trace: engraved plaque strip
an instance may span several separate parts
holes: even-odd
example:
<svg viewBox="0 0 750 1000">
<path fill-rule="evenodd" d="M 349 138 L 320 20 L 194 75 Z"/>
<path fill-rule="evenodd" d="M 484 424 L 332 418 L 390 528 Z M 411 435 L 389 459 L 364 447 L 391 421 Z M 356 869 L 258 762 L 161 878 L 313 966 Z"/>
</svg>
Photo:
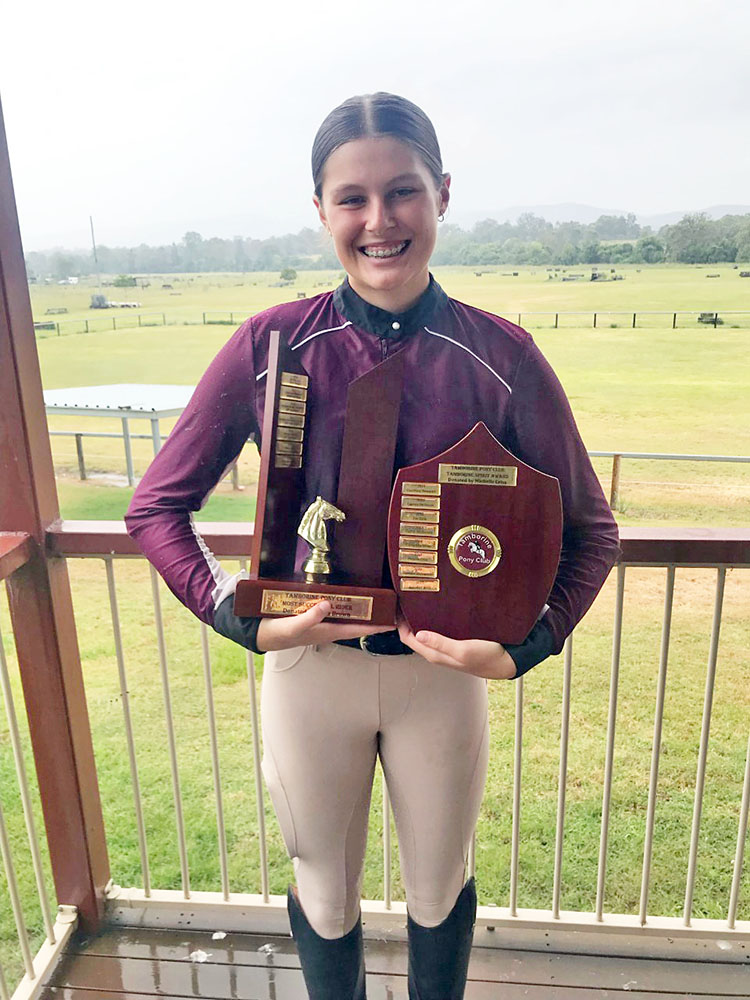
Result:
<svg viewBox="0 0 750 1000">
<path fill-rule="evenodd" d="M 291 590 L 264 590 L 262 595 L 261 614 L 291 615 L 300 613 L 321 600 L 328 600 L 332 606 L 328 618 L 371 620 L 373 608 L 373 598 L 336 594 L 302 592 Z"/>
<path fill-rule="evenodd" d="M 276 432 L 276 441 L 286 441 L 303 442 L 303 429 L 285 427 L 279 426 Z"/>
<path fill-rule="evenodd" d="M 291 468 L 296 469 L 302 467 L 302 461 L 301 456 L 291 455 L 277 454 L 275 458 L 275 468 Z"/>
<path fill-rule="evenodd" d="M 404 550 L 400 549 L 398 557 L 399 562 L 408 563 L 412 563 L 437 564 L 437 551 L 422 551 Z"/>
<path fill-rule="evenodd" d="M 405 563 L 398 566 L 398 573 L 400 577 L 414 577 L 437 578 L 437 567 L 417 564 L 409 564 Z"/>
<path fill-rule="evenodd" d="M 400 579 L 400 591 L 440 592 L 440 583 L 439 579 L 431 580 L 409 579 Z"/>
<path fill-rule="evenodd" d="M 286 372 L 282 372 L 280 382 L 281 386 L 295 386 L 306 387 L 308 386 L 309 378 L 306 374 Z"/>
<path fill-rule="evenodd" d="M 475 465 L 465 464 L 449 464 L 439 463 L 438 480 L 443 483 L 516 487 L 517 483 L 517 468 L 512 466 Z"/>
<path fill-rule="evenodd" d="M 287 385 L 281 385 L 279 391 L 279 398 L 282 400 L 296 400 L 305 401 L 307 398 L 307 388 Z"/>
<path fill-rule="evenodd" d="M 439 524 L 405 523 L 401 522 L 400 527 L 400 532 L 401 536 L 424 536 L 437 537 L 439 532 Z"/>
<path fill-rule="evenodd" d="M 410 495 L 420 495 L 441 496 L 441 483 L 402 482 L 402 493 Z"/>
<path fill-rule="evenodd" d="M 439 511 L 409 510 L 401 510 L 401 522 L 416 522 L 437 524 L 439 521 Z"/>
<path fill-rule="evenodd" d="M 401 504 L 402 508 L 439 510 L 441 501 L 439 497 L 419 496 L 412 496 L 406 495 L 402 497 Z"/>
<path fill-rule="evenodd" d="M 402 549 L 432 550 L 436 550 L 438 546 L 437 538 L 431 537 L 412 537 L 401 535 L 399 538 L 399 548 Z"/>
<path fill-rule="evenodd" d="M 289 427 L 304 428 L 305 420 L 305 413 L 286 413 L 280 410 L 277 417 L 277 425 L 282 426 Z"/>
<path fill-rule="evenodd" d="M 276 442 L 276 454 L 282 454 L 301 456 L 303 447 L 302 442 L 280 440 Z"/>
<path fill-rule="evenodd" d="M 300 414 L 304 415 L 306 410 L 306 402 L 304 401 L 294 400 L 281 398 L 279 402 L 279 414 L 289 413 Z"/>
</svg>

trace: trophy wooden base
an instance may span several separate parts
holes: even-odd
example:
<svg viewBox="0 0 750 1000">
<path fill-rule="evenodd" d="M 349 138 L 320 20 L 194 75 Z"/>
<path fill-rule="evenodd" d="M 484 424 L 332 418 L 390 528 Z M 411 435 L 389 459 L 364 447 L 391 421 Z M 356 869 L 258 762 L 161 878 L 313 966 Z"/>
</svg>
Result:
<svg viewBox="0 0 750 1000">
<path fill-rule="evenodd" d="M 234 611 L 238 616 L 258 617 L 287 616 L 300 613 L 324 598 L 332 603 L 332 612 L 325 620 L 341 623 L 372 625 L 395 625 L 397 597 L 392 589 L 352 586 L 340 581 L 333 583 L 308 582 L 301 578 L 282 581 L 262 578 L 239 581 L 235 592 Z"/>
</svg>

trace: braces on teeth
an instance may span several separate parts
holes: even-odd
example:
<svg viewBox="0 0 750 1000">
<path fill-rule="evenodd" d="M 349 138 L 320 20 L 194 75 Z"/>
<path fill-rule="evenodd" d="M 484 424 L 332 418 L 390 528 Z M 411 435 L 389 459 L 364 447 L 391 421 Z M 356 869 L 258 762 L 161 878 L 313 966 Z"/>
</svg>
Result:
<svg viewBox="0 0 750 1000">
<path fill-rule="evenodd" d="M 366 247 L 362 248 L 362 252 L 367 256 L 376 257 L 389 257 L 397 255 L 406 247 L 408 240 L 391 249 L 381 250 L 372 249 Z"/>
</svg>

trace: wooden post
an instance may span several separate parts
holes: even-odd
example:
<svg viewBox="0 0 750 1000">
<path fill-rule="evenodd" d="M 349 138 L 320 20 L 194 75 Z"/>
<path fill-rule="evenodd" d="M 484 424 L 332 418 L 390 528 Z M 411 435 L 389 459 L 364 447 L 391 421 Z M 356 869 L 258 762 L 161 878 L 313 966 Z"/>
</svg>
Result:
<svg viewBox="0 0 750 1000">
<path fill-rule="evenodd" d="M 677 314 L 676 311 L 673 315 L 673 322 L 672 329 L 676 329 Z"/>
<path fill-rule="evenodd" d="M 556 313 L 555 316 L 555 329 L 558 329 L 558 327 L 559 313 Z"/>
<path fill-rule="evenodd" d="M 636 319 L 637 315 L 635 312 L 633 315 L 632 328 L 635 329 L 636 327 Z"/>
<path fill-rule="evenodd" d="M 597 314 L 598 313 L 594 312 L 593 317 L 593 328 L 596 329 L 597 325 Z"/>
<path fill-rule="evenodd" d="M 82 433 L 75 433 L 75 439 L 76 447 L 79 471 L 80 480 L 86 480 L 86 473 L 82 437 Z"/>
<path fill-rule="evenodd" d="M 46 530 L 60 518 L 34 331 L 2 113 L 0 108 L 0 400 L 0 531 L 28 532 L 33 552 L 28 562 L 9 577 L 7 584 L 11 617 L 58 903 L 77 906 L 83 931 L 94 933 L 101 923 L 105 887 L 109 879 L 109 863 L 66 561 L 46 556 Z"/>
<path fill-rule="evenodd" d="M 239 480 L 239 475 L 237 462 L 235 461 L 231 467 L 231 475 L 232 487 L 234 491 L 239 491 L 240 487 Z"/>
<path fill-rule="evenodd" d="M 613 457 L 610 497 L 610 506 L 613 511 L 617 511 L 619 504 L 620 477 L 621 463 L 621 455 L 616 453 Z"/>
</svg>

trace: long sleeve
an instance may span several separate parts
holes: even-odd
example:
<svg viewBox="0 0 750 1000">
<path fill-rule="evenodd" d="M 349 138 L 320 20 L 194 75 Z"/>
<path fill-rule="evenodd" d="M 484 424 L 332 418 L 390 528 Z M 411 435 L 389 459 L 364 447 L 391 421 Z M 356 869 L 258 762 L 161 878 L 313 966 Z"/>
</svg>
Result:
<svg viewBox="0 0 750 1000">
<path fill-rule="evenodd" d="M 193 521 L 193 513 L 202 507 L 251 434 L 257 431 L 255 412 L 256 381 L 253 361 L 252 320 L 248 320 L 224 346 L 201 379 L 188 405 L 135 491 L 125 519 L 128 531 L 177 597 L 206 624 L 213 625 L 215 609 L 233 589 L 234 579 L 220 565 L 203 541 Z"/>
<path fill-rule="evenodd" d="M 514 378 L 508 417 L 508 446 L 524 461 L 559 480 L 563 506 L 563 537 L 560 564 L 548 601 L 548 609 L 542 620 L 552 636 L 552 653 L 559 653 L 567 636 L 589 608 L 619 555 L 619 540 L 617 526 L 582 442 L 566 395 L 551 367 L 530 338 Z"/>
</svg>

